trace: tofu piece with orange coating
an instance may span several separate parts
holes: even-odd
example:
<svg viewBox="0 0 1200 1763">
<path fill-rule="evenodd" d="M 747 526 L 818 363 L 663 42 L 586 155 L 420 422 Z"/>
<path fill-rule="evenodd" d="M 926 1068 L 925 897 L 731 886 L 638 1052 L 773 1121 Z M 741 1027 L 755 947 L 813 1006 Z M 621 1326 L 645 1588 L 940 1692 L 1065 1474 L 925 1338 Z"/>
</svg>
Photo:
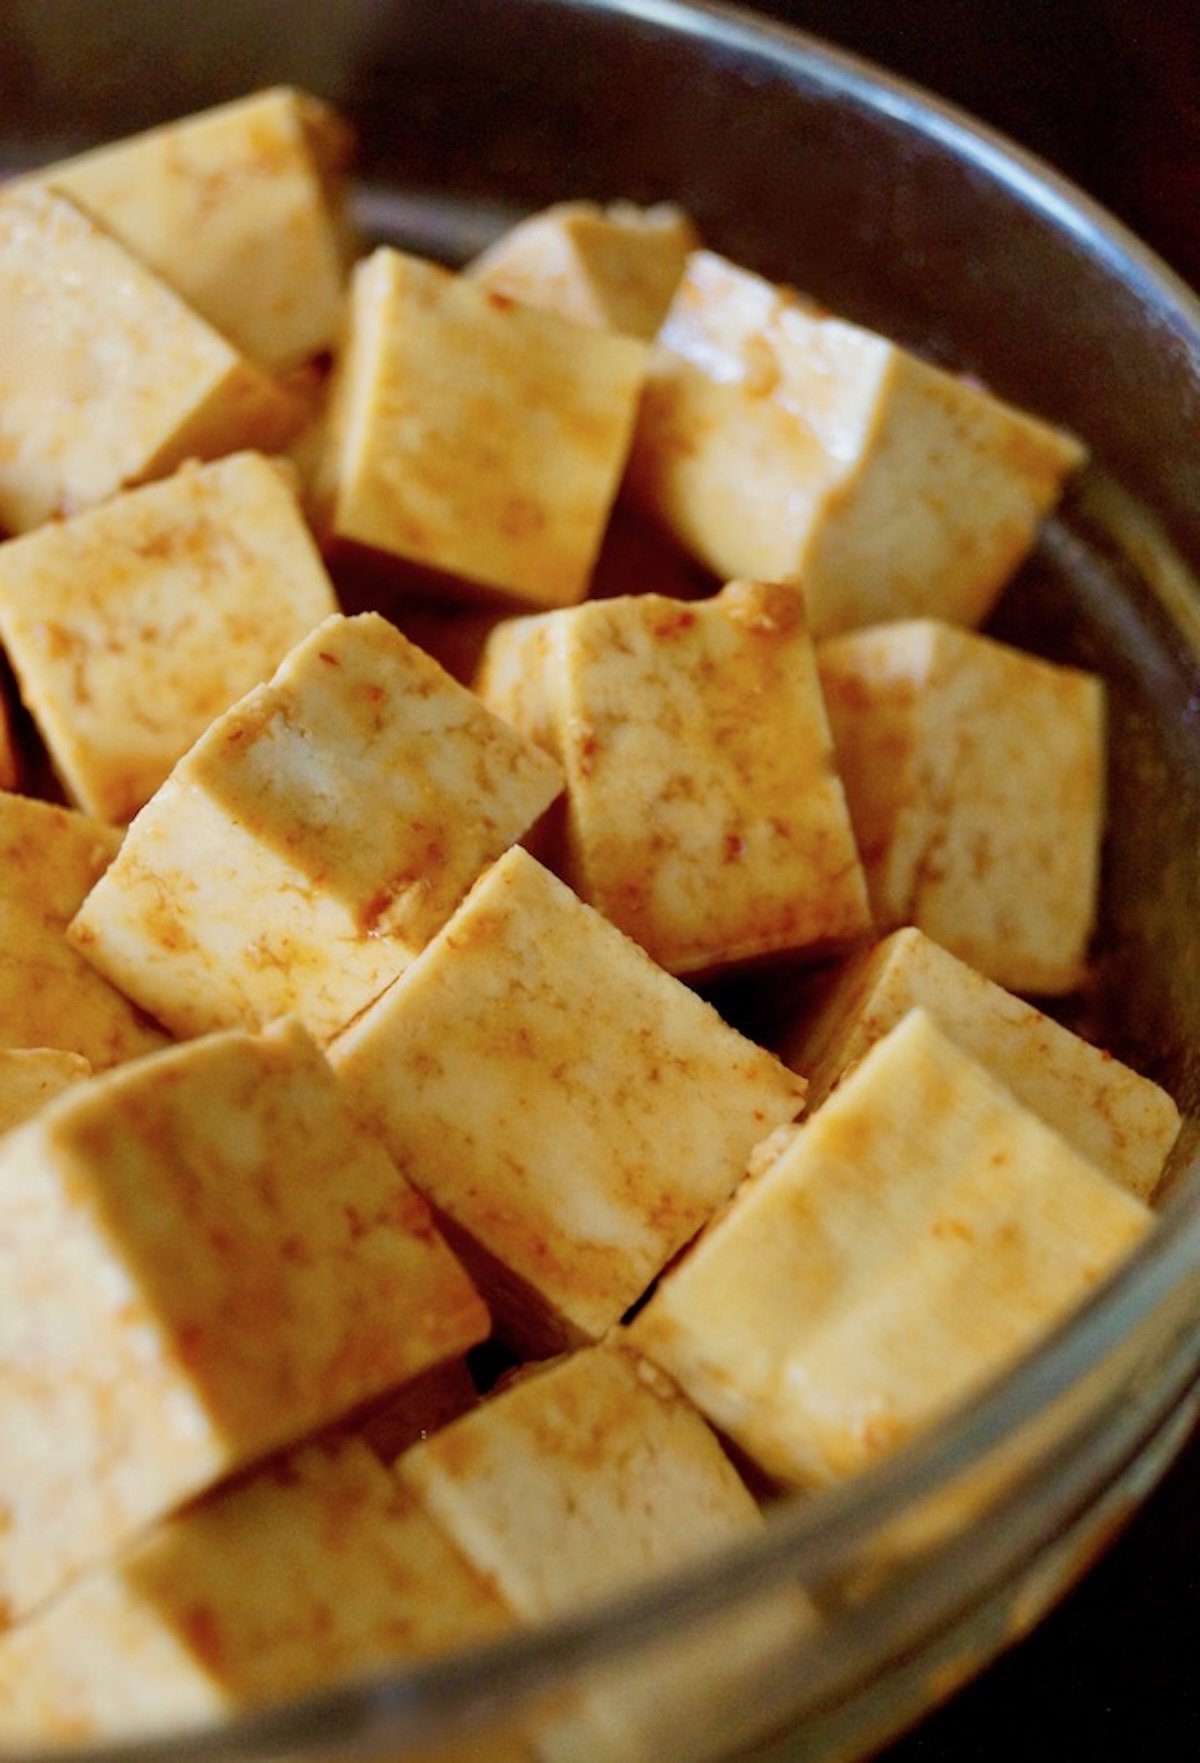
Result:
<svg viewBox="0 0 1200 1763">
<path fill-rule="evenodd" d="M 706 1423 L 670 1382 L 617 1338 L 519 1376 L 467 1416 L 402 1456 L 395 1470 L 467 1560 L 521 1622 L 536 1623 L 577 1612 L 758 1532 L 763 1522 L 756 1504 Z M 620 1763 L 657 1763 L 664 1755 L 702 1755 L 722 1683 L 752 1683 L 755 1668 L 777 1663 L 813 1621 L 807 1601 L 790 1585 L 672 1635 L 668 1649 L 645 1642 L 599 1678 L 575 1687 L 575 1697 L 546 1721 L 537 1736 L 538 1757 L 547 1763 L 583 1757 Z"/>
<path fill-rule="evenodd" d="M 91 1075 L 91 1065 L 81 1055 L 52 1048 L 0 1049 L 0 1135 L 31 1118 L 65 1089 Z"/>
<path fill-rule="evenodd" d="M 823 950 L 860 936 L 870 924 L 865 883 L 839 778 L 799 589 L 740 582 L 704 602 L 686 603 L 644 593 L 503 623 L 491 636 L 477 687 L 486 702 L 553 754 L 567 777 L 564 879 L 673 974 L 709 971 L 767 954 Z"/>
<path fill-rule="evenodd" d="M 560 790 L 561 776 L 552 760 L 503 723 L 381 617 L 327 619 L 295 648 L 272 677 L 215 720 L 131 825 L 117 861 L 83 904 L 70 929 L 74 943 L 101 972 L 181 1037 L 232 1026 L 261 1026 L 286 1013 L 299 1017 L 319 1039 L 331 1036 L 384 989 L 443 925 L 478 874 L 530 825 Z"/>
<path fill-rule="evenodd" d="M 20 533 L 53 516 L 70 515 L 131 485 L 165 476 L 187 458 L 209 458 L 247 447 L 268 451 L 284 446 L 302 420 L 302 408 L 84 212 L 53 191 L 34 188 L 0 192 L 0 525 Z"/>
<path fill-rule="evenodd" d="M 1153 1219 L 1147 1208 L 1097 1170 L 947 1038 L 919 1008 L 881 1039 L 660 1284 L 629 1330 L 633 1343 L 667 1371 L 705 1414 L 769 1473 L 791 1486 L 818 1487 L 869 1467 L 1015 1363 L 1087 1298 L 1141 1242 Z"/>
<path fill-rule="evenodd" d="M 633 494 L 689 549 L 720 576 L 801 582 L 813 631 L 818 637 L 899 617 L 932 616 L 967 625 L 980 623 L 1034 540 L 1038 523 L 1056 502 L 1067 474 L 1082 463 L 1085 449 L 1072 437 L 1000 401 L 970 382 L 937 369 L 874 333 L 840 320 L 708 251 L 693 254 L 653 351 L 630 469 Z"/>
<path fill-rule="evenodd" d="M 1053 995 L 1069 992 L 1081 982 L 1096 912 L 1105 791 L 1105 700 L 1102 680 L 934 620 L 912 620 L 852 633 L 818 645 L 818 664 L 835 750 L 866 875 L 873 916 L 881 931 L 911 923 L 992 980 L 1016 992 Z"/>
<path fill-rule="evenodd" d="M 215 717 L 271 673 L 298 641 L 337 609 L 335 594 L 299 508 L 293 483 L 281 466 L 256 453 L 241 453 L 207 465 L 184 467 L 167 480 L 119 495 L 98 507 L 0 546 L 0 632 L 22 692 L 63 781 L 76 804 L 99 819 L 125 823 L 140 808 Z"/>
<path fill-rule="evenodd" d="M 99 1071 L 163 1046 L 168 1038 L 87 962 L 71 944 L 66 933 L 70 921 L 121 847 L 119 831 L 71 810 L 20 795 L 0 791 L 0 1048 L 53 1048 L 80 1055 Z"/>
<path fill-rule="evenodd" d="M 449 923 L 401 978 L 335 1040 L 329 1054 L 354 1110 L 380 1133 L 403 1171 L 428 1196 L 492 1305 L 499 1328 L 517 1349 L 538 1357 L 600 1336 L 617 1321 L 737 1184 L 752 1146 L 800 1111 L 804 1081 L 726 1025 L 717 1014 L 517 846 L 485 873 Z"/>
<path fill-rule="evenodd" d="M 514 1625 L 505 1605 L 444 1537 L 416 1500 L 359 1442 L 343 1440 L 301 1447 L 155 1527 L 117 1557 L 85 1574 L 21 1626 L 0 1636 L 0 1732 L 8 1745 L 142 1737 L 188 1729 L 504 1633 Z"/>
<path fill-rule="evenodd" d="M 340 174 L 349 155 L 349 130 L 328 107 L 306 93 L 275 87 L 40 169 L 35 182 L 64 194 L 85 209 L 241 351 L 271 368 L 287 368 L 336 343 L 343 305 L 348 233 Z"/>
<path fill-rule="evenodd" d="M 683 210 L 665 202 L 644 209 L 623 201 L 604 208 L 589 201 L 568 201 L 524 218 L 484 250 L 464 272 L 472 279 L 515 300 L 558 313 L 577 324 L 652 341 L 662 323 L 682 275 L 689 253 L 699 245 L 696 230 Z"/>
<path fill-rule="evenodd" d="M 876 1042 L 914 1008 L 921 1007 L 954 1044 L 991 1072 L 1024 1106 L 1063 1136 L 1079 1153 L 1138 1198 L 1146 1201 L 1155 1189 L 1180 1125 L 1180 1113 L 1171 1097 L 1156 1084 L 987 979 L 912 926 L 894 933 L 844 965 L 815 1011 L 793 1023 L 780 1048 L 782 1058 L 808 1078 L 810 1109 L 819 1106 Z"/>
<path fill-rule="evenodd" d="M 0 1505 L 0 1604 L 13 1620 L 28 1614 L 83 1568 L 114 1553 L 139 1530 L 234 1470 L 339 1418 L 481 1340 L 490 1329 L 488 1314 L 469 1278 L 433 1226 L 428 1207 L 403 1179 L 377 1140 L 350 1119 L 325 1059 L 301 1028 L 286 1022 L 256 1037 L 237 1030 L 166 1050 L 75 1087 L 0 1141 Z"/>
<path fill-rule="evenodd" d="M 332 396 L 328 442 L 316 485 L 321 526 L 332 542 L 345 541 L 438 573 L 447 593 L 485 595 L 547 608 L 583 599 L 628 451 L 645 367 L 645 344 L 586 328 L 524 305 L 425 261 L 382 247 L 355 268 L 352 284 L 349 333 Z"/>
</svg>

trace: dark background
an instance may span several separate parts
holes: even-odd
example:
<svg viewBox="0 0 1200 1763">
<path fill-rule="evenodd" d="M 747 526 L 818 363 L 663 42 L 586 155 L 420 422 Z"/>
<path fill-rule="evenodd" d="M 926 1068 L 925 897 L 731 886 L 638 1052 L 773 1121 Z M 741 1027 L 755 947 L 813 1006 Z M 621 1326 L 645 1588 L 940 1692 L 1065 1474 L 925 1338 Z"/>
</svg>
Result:
<svg viewBox="0 0 1200 1763">
<path fill-rule="evenodd" d="M 908 77 L 981 118 L 1053 164 L 1122 219 L 1200 290 L 1200 0 L 818 0 L 760 0 L 757 7 Z M 1034 1634 L 884 1755 L 888 1763 L 1169 1763 L 1200 1757 L 1200 1439 L 1188 1451 L 1107 1556 Z"/>
</svg>

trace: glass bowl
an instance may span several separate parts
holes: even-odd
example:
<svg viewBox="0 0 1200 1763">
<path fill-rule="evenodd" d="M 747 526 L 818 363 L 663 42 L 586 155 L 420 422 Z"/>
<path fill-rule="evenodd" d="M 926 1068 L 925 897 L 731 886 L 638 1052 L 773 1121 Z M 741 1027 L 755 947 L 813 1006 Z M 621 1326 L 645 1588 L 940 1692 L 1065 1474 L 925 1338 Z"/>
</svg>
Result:
<svg viewBox="0 0 1200 1763">
<path fill-rule="evenodd" d="M 12 171 L 278 81 L 306 86 L 338 104 L 360 130 L 359 211 L 365 232 L 453 261 L 474 251 L 516 215 L 566 195 L 683 202 L 713 246 L 1081 433 L 1095 459 L 1000 606 L 991 629 L 1047 655 L 1098 669 L 1109 682 L 1113 737 L 1102 921 L 1085 1026 L 1109 1048 L 1171 1089 L 1189 1117 L 1170 1171 L 1158 1228 L 1118 1278 L 1006 1379 L 879 1468 L 823 1497 L 776 1506 L 763 1537 L 651 1587 L 547 1628 L 205 1732 L 85 1753 L 103 1759 L 485 1758 L 502 1754 L 504 1733 L 588 1685 L 613 1704 L 635 1695 L 659 1717 L 656 1758 L 855 1758 L 900 1730 L 1039 1618 L 1140 1502 L 1188 1434 L 1200 1402 L 1200 1171 L 1196 1170 L 1200 970 L 1195 908 L 1200 851 L 1200 370 L 1200 310 L 1185 288 L 1114 222 L 1038 163 L 924 94 L 797 34 L 734 11 L 655 0 L 327 0 L 282 12 L 271 0 L 113 0 L 9 1 L 0 58 L 6 97 L 0 156 Z M 798 1582 L 816 1602 L 821 1620 L 805 1633 L 771 1624 L 778 1599 Z"/>
</svg>

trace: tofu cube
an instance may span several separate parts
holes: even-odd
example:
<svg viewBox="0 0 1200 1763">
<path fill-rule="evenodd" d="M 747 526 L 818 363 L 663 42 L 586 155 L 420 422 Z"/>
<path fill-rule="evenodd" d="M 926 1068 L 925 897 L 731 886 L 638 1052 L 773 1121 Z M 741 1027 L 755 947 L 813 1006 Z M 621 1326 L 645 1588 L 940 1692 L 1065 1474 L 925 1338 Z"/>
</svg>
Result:
<svg viewBox="0 0 1200 1763">
<path fill-rule="evenodd" d="M 66 937 L 69 922 L 119 850 L 120 832 L 69 809 L 0 791 L 0 1048 L 54 1048 L 83 1056 L 95 1069 L 104 1069 L 163 1046 L 167 1038 L 79 954 Z"/>
<path fill-rule="evenodd" d="M 1100 679 L 935 621 L 917 619 L 857 632 L 818 645 L 818 665 L 837 756 L 877 925 L 884 930 L 911 923 L 994 981 L 1014 991 L 1052 995 L 1068 992 L 1080 983 L 1096 912 L 1105 787 L 1104 698 Z"/>
<path fill-rule="evenodd" d="M 577 324 L 652 341 L 662 323 L 685 268 L 688 255 L 699 243 L 695 228 L 681 210 L 667 203 L 642 209 L 625 202 L 603 208 L 586 200 L 560 203 L 524 219 L 496 240 L 464 272 L 487 287 L 520 302 L 557 313 Z"/>
<path fill-rule="evenodd" d="M 518 847 L 482 876 L 460 909 L 409 970 L 334 1042 L 329 1053 L 353 1108 L 381 1134 L 401 1168 L 435 1206 L 454 1244 L 475 1273 L 510 1344 L 536 1357 L 601 1336 L 638 1299 L 662 1267 L 734 1189 L 753 1145 L 800 1111 L 804 1082 L 742 1036 Z"/>
<path fill-rule="evenodd" d="M 523 1623 L 561 1617 L 759 1531 L 762 1521 L 754 1501 L 706 1424 L 667 1379 L 619 1343 L 591 1347 L 512 1383 L 469 1415 L 400 1458 L 395 1470 L 470 1564 Z M 795 1644 L 812 1621 L 806 1601 L 790 1586 L 672 1638 L 669 1651 L 643 1646 L 546 1723 L 538 1739 L 539 1758 L 658 1763 L 665 1756 L 711 1755 L 713 1714 L 725 1685 L 749 1681 L 751 1671 Z"/>
<path fill-rule="evenodd" d="M 242 352 L 272 368 L 287 368 L 335 345 L 342 313 L 348 234 L 338 178 L 350 144 L 346 127 L 321 101 L 297 91 L 277 87 L 40 169 L 33 181 L 62 193 L 88 212 Z"/>
<path fill-rule="evenodd" d="M 487 703 L 553 754 L 567 777 L 566 839 L 562 873 L 575 890 L 675 974 L 707 972 L 765 954 L 820 950 L 863 934 L 870 922 L 867 896 L 832 744 L 799 589 L 740 582 L 704 602 L 689 604 L 644 593 L 507 622 L 493 632 L 477 688 Z"/>
<path fill-rule="evenodd" d="M 946 1037 L 919 1008 L 882 1038 L 660 1285 L 629 1331 L 636 1346 L 668 1371 L 703 1412 L 769 1473 L 788 1485 L 813 1488 L 866 1469 L 1005 1370 L 1078 1307 L 1141 1241 L 1153 1217 L 1142 1204 L 1101 1174 Z"/>
<path fill-rule="evenodd" d="M 582 600 L 628 452 L 645 363 L 645 344 L 582 327 L 523 305 L 431 264 L 383 247 L 357 266 L 352 283 L 350 332 L 333 395 L 327 452 L 319 475 L 318 498 L 327 535 L 456 578 L 445 591 L 502 596 L 546 608 Z"/>
<path fill-rule="evenodd" d="M 293 484 L 277 465 L 258 454 L 242 453 L 208 465 L 185 467 L 168 480 L 121 494 L 99 507 L 0 546 L 0 631 L 23 696 L 74 803 L 99 819 L 128 822 L 213 719 L 269 674 L 300 639 L 338 609 L 336 598 L 297 503 Z"/>
<path fill-rule="evenodd" d="M 142 1527 L 246 1463 L 323 1426 L 481 1340 L 489 1330 L 488 1314 L 470 1281 L 378 1141 L 350 1120 L 324 1057 L 296 1024 L 283 1024 L 257 1038 L 237 1030 L 161 1052 L 74 1088 L 0 1141 L 0 1502 L 6 1520 L 0 1555 L 0 1605 L 12 1620 L 29 1613 L 81 1569 L 110 1555 Z"/>
<path fill-rule="evenodd" d="M 1143 1201 L 1153 1193 L 1180 1127 L 1180 1111 L 1163 1089 L 984 977 L 911 926 L 898 931 L 843 965 L 815 1012 L 794 1022 L 781 1047 L 781 1057 L 809 1081 L 809 1108 L 815 1108 L 855 1068 L 869 1048 L 915 1008 L 923 1008 L 946 1037 L 1003 1083 L 1019 1102 L 1065 1138 L 1079 1154 Z"/>
<path fill-rule="evenodd" d="M 301 419 L 299 407 L 107 233 L 66 198 L 43 189 L 0 192 L 0 524 L 20 533 L 53 516 L 73 514 L 129 485 L 167 475 L 188 457 L 209 458 L 241 448 L 274 449 L 285 444 Z"/>
<path fill-rule="evenodd" d="M 133 823 L 116 862 L 83 904 L 71 927 L 73 942 L 104 974 L 181 1037 L 223 1027 L 261 1026 L 286 1013 L 299 1017 L 319 1039 L 331 1036 L 386 987 L 445 922 L 478 874 L 532 823 L 558 792 L 562 778 L 551 760 L 495 717 L 379 615 L 328 619 L 292 651 L 268 684 L 256 688 L 212 724 Z"/>
<path fill-rule="evenodd" d="M 823 636 L 899 617 L 932 616 L 967 625 L 979 624 L 1032 543 L 1039 521 L 1057 501 L 1065 476 L 1085 458 L 1079 442 L 867 331 L 827 315 L 798 298 L 708 252 L 693 253 L 652 355 L 630 468 L 633 494 L 719 576 L 802 582 L 814 635 Z"/>
<path fill-rule="evenodd" d="M 91 1064 L 80 1055 L 51 1048 L 0 1049 L 0 1135 L 32 1117 L 65 1089 L 91 1075 Z"/>
<path fill-rule="evenodd" d="M 8 1743 L 35 1744 L 164 1735 L 503 1633 L 513 1624 L 501 1600 L 448 1543 L 411 1494 L 357 1441 L 345 1440 L 300 1448 L 156 1527 L 113 1561 L 88 1572 L 20 1627 L 0 1637 L 0 1730 Z"/>
</svg>

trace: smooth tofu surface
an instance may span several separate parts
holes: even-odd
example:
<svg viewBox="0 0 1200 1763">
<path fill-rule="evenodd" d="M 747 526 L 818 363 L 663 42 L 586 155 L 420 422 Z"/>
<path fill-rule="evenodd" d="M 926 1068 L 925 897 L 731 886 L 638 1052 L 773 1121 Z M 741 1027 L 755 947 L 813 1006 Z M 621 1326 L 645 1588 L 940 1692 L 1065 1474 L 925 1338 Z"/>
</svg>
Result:
<svg viewBox="0 0 1200 1763">
<path fill-rule="evenodd" d="M 567 778 L 565 878 L 671 973 L 707 971 L 769 953 L 819 949 L 858 936 L 870 925 L 866 888 L 839 779 L 799 589 L 745 582 L 730 584 L 712 600 L 691 604 L 643 593 L 501 625 L 490 641 L 497 693 L 491 697 L 487 656 L 479 685 L 482 696 L 559 759 Z"/>
<path fill-rule="evenodd" d="M 348 149 L 347 131 L 330 109 L 305 93 L 278 87 L 90 151 L 38 171 L 35 182 L 66 195 L 83 207 L 242 352 L 274 368 L 287 367 L 335 344 L 342 311 L 347 229 L 337 176 Z"/>
<path fill-rule="evenodd" d="M 1105 788 L 1105 708 L 1100 678 L 1036 658 L 985 637 L 931 620 L 912 620 L 853 633 L 818 645 L 818 666 L 835 747 L 876 921 L 882 930 L 911 923 L 999 984 L 1016 991 L 1054 995 L 1070 991 L 1081 981 L 1096 911 Z"/>
<path fill-rule="evenodd" d="M 470 1563 L 524 1622 L 568 1615 L 758 1531 L 762 1522 L 755 1503 L 704 1421 L 670 1382 L 618 1341 L 579 1352 L 513 1382 L 454 1425 L 405 1454 L 395 1469 Z M 602 1763 L 659 1763 L 665 1755 L 711 1756 L 728 1753 L 714 1709 L 724 1706 L 726 1686 L 752 1684 L 755 1672 L 777 1666 L 812 1623 L 811 1610 L 797 1589 L 787 1586 L 672 1637 L 669 1647 L 641 1646 L 613 1667 L 576 1683 L 574 1703 L 552 1711 L 537 1733 L 538 1757 L 549 1763 L 588 1757 Z"/>
<path fill-rule="evenodd" d="M 1180 1111 L 1162 1088 L 984 977 L 912 926 L 898 931 L 844 965 L 818 1009 L 795 1023 L 780 1049 L 782 1058 L 809 1079 L 809 1109 L 817 1107 L 874 1044 L 916 1006 L 925 1009 L 941 1031 L 958 1047 L 990 1071 L 1027 1108 L 1064 1137 L 1083 1156 L 1142 1201 L 1152 1195 L 1180 1126 Z"/>
<path fill-rule="evenodd" d="M 576 324 L 652 340 L 661 325 L 684 270 L 688 254 L 699 244 L 694 226 L 681 210 L 667 203 L 642 209 L 626 202 L 604 208 L 588 201 L 563 202 L 524 219 L 489 246 L 465 271 L 470 278 L 517 301 L 558 313 Z"/>
<path fill-rule="evenodd" d="M 401 979 L 335 1041 L 329 1052 L 352 1106 L 381 1133 L 400 1166 L 438 1208 L 512 1344 L 537 1357 L 600 1335 L 621 1317 L 666 1262 L 735 1187 L 753 1145 L 800 1110 L 805 1086 L 772 1057 L 746 1040 L 518 847 L 484 875 L 451 921 Z"/>
<path fill-rule="evenodd" d="M 645 364 L 644 344 L 585 328 L 511 300 L 422 260 L 383 247 L 355 267 L 349 336 L 333 396 L 328 447 L 319 477 L 319 497 L 328 534 L 457 578 L 473 590 L 546 607 L 574 603 L 584 595 L 628 450 Z"/>
<path fill-rule="evenodd" d="M 400 1482 L 412 1490 L 464 1556 L 522 1621 L 537 1621 L 572 1611 L 761 1525 L 758 1508 L 706 1423 L 667 1378 L 618 1342 L 583 1349 L 516 1379 L 439 1434 L 410 1448 L 395 1464 Z"/>
<path fill-rule="evenodd" d="M 297 642 L 338 608 L 334 592 L 298 507 L 293 483 L 278 465 L 258 454 L 242 453 L 208 465 L 185 467 L 167 480 L 119 495 L 102 506 L 0 546 L 0 632 L 22 692 L 74 802 L 99 819 L 124 822 L 132 817 L 216 716 L 271 673 Z"/>
<path fill-rule="evenodd" d="M 814 633 L 821 636 L 892 618 L 929 615 L 964 624 L 978 624 L 1033 541 L 1038 522 L 1058 498 L 1063 480 L 1085 457 L 1079 442 L 872 333 L 834 318 L 708 251 L 694 252 L 654 348 L 631 463 L 631 483 L 638 500 L 720 576 L 801 581 Z"/>
<path fill-rule="evenodd" d="M 111 1562 L 83 1576 L 27 1623 L 0 1639 L 0 1732 L 7 1743 L 95 1740 L 175 1731 L 503 1633 L 513 1620 L 492 1590 L 463 1560 L 413 1498 L 360 1443 L 345 1440 L 300 1448 L 160 1525 Z"/>
<path fill-rule="evenodd" d="M 56 515 L 70 515 L 135 483 L 165 476 L 187 457 L 207 458 L 244 448 L 274 449 L 285 444 L 299 423 L 301 411 L 269 377 L 242 356 L 112 237 L 65 197 L 37 188 L 0 192 L 0 524 L 17 533 Z"/>
<path fill-rule="evenodd" d="M 665 1279 L 629 1330 L 634 1343 L 668 1371 L 703 1411 L 769 1472 L 790 1485 L 817 1486 L 868 1467 L 1015 1362 L 1086 1299 L 1138 1244 L 1152 1221 L 1145 1207 L 1102 1175 L 939 1032 L 919 1008 L 883 1038 Z"/>
<path fill-rule="evenodd" d="M 4 1049 L 0 1049 L 0 1135 L 31 1118 L 66 1088 L 92 1075 L 91 1064 L 80 1055 L 53 1048 Z"/>
<path fill-rule="evenodd" d="M 0 791 L 0 1046 L 14 1048 L 45 1047 L 80 1054 L 99 1070 L 163 1046 L 167 1038 L 83 958 L 67 939 L 67 925 L 120 848 L 120 832 L 77 812 L 15 794 Z"/>
<path fill-rule="evenodd" d="M 498 719 L 377 614 L 327 620 L 293 650 L 267 685 L 255 689 L 212 724 L 131 826 L 117 864 L 78 912 L 70 934 L 89 960 L 180 1036 L 297 1014 L 319 1038 L 331 1035 L 381 992 L 444 923 L 479 872 L 527 828 L 560 790 L 555 763 Z"/>
<path fill-rule="evenodd" d="M 328 1065 L 302 1029 L 285 1023 L 258 1038 L 235 1031 L 168 1050 L 76 1087 L 0 1142 L 0 1408 L 0 1506 L 7 1519 L 0 1554 L 0 1605 L 12 1618 L 32 1610 L 78 1570 L 114 1552 L 138 1529 L 231 1471 L 342 1416 L 478 1342 L 490 1329 L 486 1309 L 417 1197 L 377 1141 L 348 1118 Z"/>
</svg>

